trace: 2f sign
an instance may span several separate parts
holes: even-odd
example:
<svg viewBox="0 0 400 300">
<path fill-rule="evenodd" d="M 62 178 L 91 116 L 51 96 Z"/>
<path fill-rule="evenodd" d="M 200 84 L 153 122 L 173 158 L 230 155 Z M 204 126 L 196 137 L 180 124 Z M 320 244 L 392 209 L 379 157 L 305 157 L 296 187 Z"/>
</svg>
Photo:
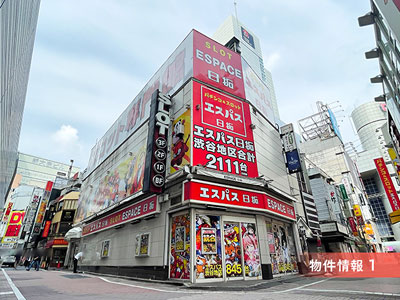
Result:
<svg viewBox="0 0 400 300">
<path fill-rule="evenodd" d="M 161 93 L 159 93 L 158 100 L 158 109 L 156 115 L 156 125 L 159 129 L 159 135 L 165 136 L 168 130 L 170 124 L 169 107 L 171 104 L 171 100 Z"/>
</svg>

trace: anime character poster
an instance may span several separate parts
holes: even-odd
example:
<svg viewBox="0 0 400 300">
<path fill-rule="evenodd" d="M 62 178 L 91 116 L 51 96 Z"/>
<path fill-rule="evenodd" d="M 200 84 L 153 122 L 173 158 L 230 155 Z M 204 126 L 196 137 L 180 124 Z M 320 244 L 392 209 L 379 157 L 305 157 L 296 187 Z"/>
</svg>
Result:
<svg viewBox="0 0 400 300">
<path fill-rule="evenodd" d="M 179 279 L 190 279 L 190 218 L 189 214 L 184 214 L 178 216 L 172 217 L 171 223 L 170 260 L 170 278 Z M 182 237 L 179 228 L 177 232 L 178 227 L 183 227 L 185 230 L 184 239 L 185 237 L 184 246 L 184 251 L 176 251 L 176 244 L 177 238 L 181 239 Z M 177 237 L 176 234 L 178 232 L 179 236 Z"/>
<path fill-rule="evenodd" d="M 244 257 L 245 275 L 251 277 L 256 277 L 261 276 L 261 268 L 259 251 L 256 231 L 256 227 L 254 223 L 241 223 L 242 231 L 242 241 L 243 245 Z"/>
<path fill-rule="evenodd" d="M 177 171 L 181 167 L 190 164 L 190 159 L 191 151 L 190 146 L 191 114 L 191 110 L 188 110 L 184 113 L 173 122 L 172 140 L 171 151 L 171 167 L 170 172 L 171 174 Z"/>
<path fill-rule="evenodd" d="M 137 151 L 132 151 L 132 155 L 128 155 L 117 165 L 102 176 L 90 183 L 83 189 L 79 200 L 77 212 L 74 222 L 76 223 L 111 205 L 120 201 L 142 190 L 143 186 L 144 170 L 146 149 L 146 145 L 144 144 L 135 150 Z"/>
<path fill-rule="evenodd" d="M 185 250 L 185 231 L 186 231 L 184 226 L 180 226 L 175 228 L 175 250 L 176 252 L 180 252 Z"/>
<path fill-rule="evenodd" d="M 222 265 L 221 234 L 220 225 L 220 216 L 202 215 L 196 215 L 196 279 L 218 278 L 222 278 L 223 274 Z"/>
<path fill-rule="evenodd" d="M 238 223 L 224 223 L 224 235 L 225 255 L 226 273 L 227 277 L 237 277 L 242 276 L 243 272 L 242 268 L 240 240 L 240 228 Z"/>
<path fill-rule="evenodd" d="M 294 271 L 297 271 L 297 262 L 296 264 L 294 245 L 293 246 L 293 250 L 290 246 L 291 242 L 290 241 L 291 237 L 289 237 L 285 226 L 281 225 L 273 224 L 271 228 L 274 240 L 274 244 L 275 252 L 271 254 L 271 261 L 273 274 L 286 273 Z"/>
<path fill-rule="evenodd" d="M 140 242 L 140 246 L 139 255 L 144 256 L 149 255 L 149 248 L 150 234 L 148 233 L 144 234 L 142 234 L 141 237 Z"/>
</svg>

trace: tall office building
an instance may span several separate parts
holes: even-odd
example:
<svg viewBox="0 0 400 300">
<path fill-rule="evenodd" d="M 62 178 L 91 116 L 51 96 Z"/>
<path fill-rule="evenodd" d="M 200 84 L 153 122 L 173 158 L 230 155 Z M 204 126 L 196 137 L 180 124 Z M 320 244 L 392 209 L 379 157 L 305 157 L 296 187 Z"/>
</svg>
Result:
<svg viewBox="0 0 400 300">
<path fill-rule="evenodd" d="M 396 0 L 371 0 L 371 11 L 358 19 L 359 25 L 362 26 L 373 25 L 375 34 L 376 44 L 375 48 L 365 53 L 366 59 L 379 58 L 379 74 L 371 79 L 371 83 L 381 83 L 383 88 L 383 94 L 375 98 L 375 101 L 386 102 L 388 110 L 388 128 L 394 148 L 398 156 L 400 153 L 400 59 L 400 1 Z"/>
<path fill-rule="evenodd" d="M 6 195 L 10 187 L 13 175 L 17 166 L 19 136 L 20 132 L 30 69 L 37 22 L 39 12 L 40 0 L 32 0 L 28 1 L 20 0 L 3 0 L 0 5 L 0 85 L 1 97 L 0 131 L 1 135 L 0 140 L 0 209 L 4 204 Z"/>
<path fill-rule="evenodd" d="M 28 81 L 35 35 L 40 4 L 40 0 L 32 0 L 28 1 L 20 0 L 5 0 L 0 2 L 0 89 L 1 93 L 0 122 L 0 208 L 3 207 L 7 193 L 10 188 L 13 176 L 15 172 L 17 164 L 19 139 Z"/>
<path fill-rule="evenodd" d="M 269 92 L 268 96 L 270 99 L 274 116 L 276 120 L 280 119 L 271 72 L 265 69 L 263 59 L 259 38 L 236 18 L 233 16 L 229 16 L 217 30 L 212 37 L 216 41 L 240 53 L 242 57 L 253 70 L 256 74 L 265 84 L 268 88 Z"/>
</svg>

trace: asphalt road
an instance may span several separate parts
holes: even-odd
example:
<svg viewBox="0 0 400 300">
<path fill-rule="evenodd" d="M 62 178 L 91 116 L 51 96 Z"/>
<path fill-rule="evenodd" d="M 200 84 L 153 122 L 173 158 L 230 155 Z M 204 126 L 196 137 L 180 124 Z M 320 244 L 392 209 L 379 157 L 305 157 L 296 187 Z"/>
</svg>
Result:
<svg viewBox="0 0 400 300">
<path fill-rule="evenodd" d="M 195 289 L 186 287 L 160 283 L 145 282 L 85 274 L 74 274 L 62 271 L 27 271 L 21 267 L 16 270 L 10 268 L 0 269 L 0 300 L 14 299 L 23 300 L 49 299 L 62 300 L 80 299 L 91 300 L 114 299 L 112 300 L 125 299 L 156 300 L 173 299 L 224 300 L 249 299 L 253 300 L 264 299 L 304 299 L 308 300 L 347 299 L 400 299 L 400 278 L 366 278 L 362 279 L 356 278 L 312 278 L 300 276 L 286 280 L 268 283 L 268 281 L 263 282 L 256 288 L 240 291 L 231 291 L 201 288 Z"/>
</svg>

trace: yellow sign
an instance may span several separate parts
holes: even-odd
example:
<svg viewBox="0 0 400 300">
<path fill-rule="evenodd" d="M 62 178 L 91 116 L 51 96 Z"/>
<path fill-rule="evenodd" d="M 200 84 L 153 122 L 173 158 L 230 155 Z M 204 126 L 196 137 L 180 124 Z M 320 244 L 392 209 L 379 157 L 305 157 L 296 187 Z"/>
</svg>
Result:
<svg viewBox="0 0 400 300">
<path fill-rule="evenodd" d="M 359 205 L 353 205 L 353 208 L 355 216 L 360 217 L 358 216 L 362 216 L 361 210 Z"/>
<path fill-rule="evenodd" d="M 397 157 L 395 150 L 392 148 L 388 148 L 387 151 L 392 161 L 393 166 L 396 171 L 398 177 L 400 178 L 400 162 L 398 158 Z"/>
<path fill-rule="evenodd" d="M 400 222 L 400 210 L 397 210 L 389 214 L 390 220 L 392 224 L 396 224 L 396 223 Z"/>
<path fill-rule="evenodd" d="M 374 233 L 373 229 L 371 224 L 365 224 L 364 227 L 364 232 L 369 235 L 373 235 Z"/>
</svg>

